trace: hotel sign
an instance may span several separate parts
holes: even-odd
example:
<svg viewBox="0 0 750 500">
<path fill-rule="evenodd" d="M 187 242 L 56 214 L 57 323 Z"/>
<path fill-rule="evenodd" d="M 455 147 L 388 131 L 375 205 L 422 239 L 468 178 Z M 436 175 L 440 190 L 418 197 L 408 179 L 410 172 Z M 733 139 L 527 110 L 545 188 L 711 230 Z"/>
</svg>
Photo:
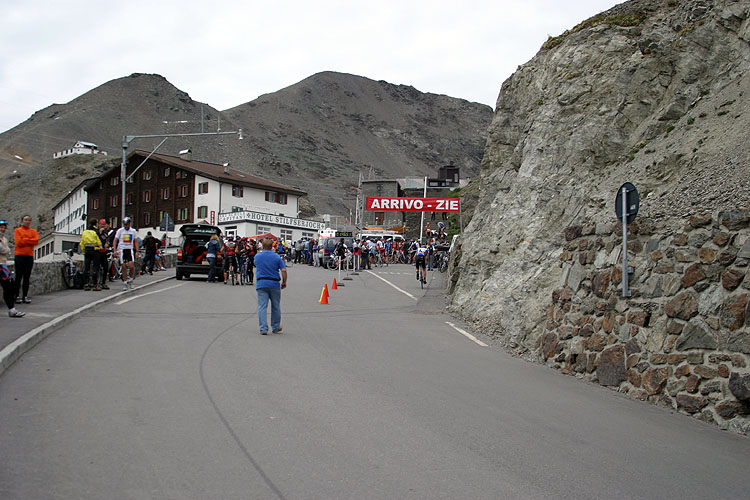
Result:
<svg viewBox="0 0 750 500">
<path fill-rule="evenodd" d="M 218 224 L 226 224 L 236 222 L 255 222 L 273 225 L 287 226 L 304 229 L 320 230 L 325 229 L 325 223 L 323 222 L 301 219 L 250 211 L 240 211 L 236 212 L 220 213 L 218 216 Z"/>
</svg>

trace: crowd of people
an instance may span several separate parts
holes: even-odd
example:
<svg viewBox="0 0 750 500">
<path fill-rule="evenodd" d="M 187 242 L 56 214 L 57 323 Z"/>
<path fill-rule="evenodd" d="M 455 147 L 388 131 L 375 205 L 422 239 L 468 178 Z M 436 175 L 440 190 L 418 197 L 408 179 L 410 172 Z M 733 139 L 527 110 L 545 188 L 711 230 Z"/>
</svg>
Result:
<svg viewBox="0 0 750 500">
<path fill-rule="evenodd" d="M 227 284 L 232 268 L 237 274 L 242 273 L 250 285 L 254 283 L 255 256 L 264 250 L 278 255 L 282 261 L 315 266 L 341 264 L 342 268 L 355 271 L 397 263 L 416 265 L 418 280 L 420 266 L 430 270 L 434 268 L 436 253 L 447 242 L 443 224 L 434 232 L 428 222 L 423 230 L 426 238 L 409 240 L 393 237 L 348 238 L 349 244 L 342 238 L 338 238 L 332 251 L 323 253 L 321 245 L 324 239 L 306 238 L 291 242 L 269 238 L 260 240 L 230 236 L 222 238 L 214 234 L 206 245 L 205 257 L 209 263 L 208 283 L 222 282 Z M 109 289 L 107 283 L 111 276 L 112 262 L 118 260 L 124 290 L 132 289 L 136 275 L 165 270 L 161 250 L 165 245 L 166 234 L 160 241 L 149 232 L 142 240 L 131 224 L 131 219 L 126 217 L 121 228 L 114 230 L 105 219 L 90 219 L 80 238 L 80 250 L 84 257 L 82 277 L 84 291 L 99 291 Z M 12 253 L 7 236 L 8 222 L 0 219 L 0 282 L 3 292 L 3 299 L 11 317 L 19 318 L 25 315 L 14 306 L 19 303 L 30 304 L 29 285 L 34 262 L 34 247 L 39 243 L 39 234 L 31 227 L 32 217 L 25 214 L 19 227 L 13 230 L 15 277 L 6 265 Z M 221 255 L 221 269 L 216 269 Z"/>
</svg>

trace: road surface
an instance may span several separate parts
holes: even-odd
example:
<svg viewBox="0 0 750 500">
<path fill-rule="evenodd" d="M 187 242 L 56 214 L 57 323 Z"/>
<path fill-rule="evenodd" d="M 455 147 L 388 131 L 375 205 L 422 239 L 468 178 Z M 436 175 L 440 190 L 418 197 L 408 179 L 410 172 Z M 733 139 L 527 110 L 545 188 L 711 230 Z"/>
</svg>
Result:
<svg viewBox="0 0 750 500">
<path fill-rule="evenodd" d="M 330 289 L 335 272 L 296 265 L 289 270 L 289 288 L 283 292 L 283 334 L 259 336 L 253 288 L 208 284 L 204 280 L 168 281 L 99 308 L 50 336 L 0 377 L 0 498 L 4 500 L 51 499 L 601 499 L 738 499 L 750 497 L 750 440 L 522 360 L 511 357 L 478 332 L 475 341 L 459 332 L 467 328 L 442 313 L 435 280 L 426 298 L 409 266 L 398 265 L 362 273 L 330 293 L 329 305 L 318 304 L 324 282 Z"/>
</svg>

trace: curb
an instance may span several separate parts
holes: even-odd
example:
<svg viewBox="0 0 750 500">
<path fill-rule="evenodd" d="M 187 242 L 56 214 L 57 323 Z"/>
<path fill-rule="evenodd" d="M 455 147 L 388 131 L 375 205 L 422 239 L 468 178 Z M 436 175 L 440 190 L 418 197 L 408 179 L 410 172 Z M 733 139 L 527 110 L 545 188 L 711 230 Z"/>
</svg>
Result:
<svg viewBox="0 0 750 500">
<path fill-rule="evenodd" d="M 25 353 L 58 329 L 70 323 L 80 315 L 100 305 L 114 300 L 122 296 L 149 286 L 169 280 L 174 279 L 174 275 L 138 286 L 132 290 L 118 292 L 78 308 L 33 329 L 17 339 L 0 351 L 0 376 Z"/>
</svg>

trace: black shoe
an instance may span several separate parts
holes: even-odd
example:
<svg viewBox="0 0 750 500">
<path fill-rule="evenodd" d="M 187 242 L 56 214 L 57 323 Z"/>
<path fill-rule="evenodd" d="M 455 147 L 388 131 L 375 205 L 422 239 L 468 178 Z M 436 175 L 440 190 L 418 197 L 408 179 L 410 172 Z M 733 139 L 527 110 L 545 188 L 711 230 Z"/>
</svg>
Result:
<svg viewBox="0 0 750 500">
<path fill-rule="evenodd" d="M 31 300 L 29 298 L 25 297 L 21 300 L 22 303 L 29 304 L 31 303 Z"/>
</svg>

